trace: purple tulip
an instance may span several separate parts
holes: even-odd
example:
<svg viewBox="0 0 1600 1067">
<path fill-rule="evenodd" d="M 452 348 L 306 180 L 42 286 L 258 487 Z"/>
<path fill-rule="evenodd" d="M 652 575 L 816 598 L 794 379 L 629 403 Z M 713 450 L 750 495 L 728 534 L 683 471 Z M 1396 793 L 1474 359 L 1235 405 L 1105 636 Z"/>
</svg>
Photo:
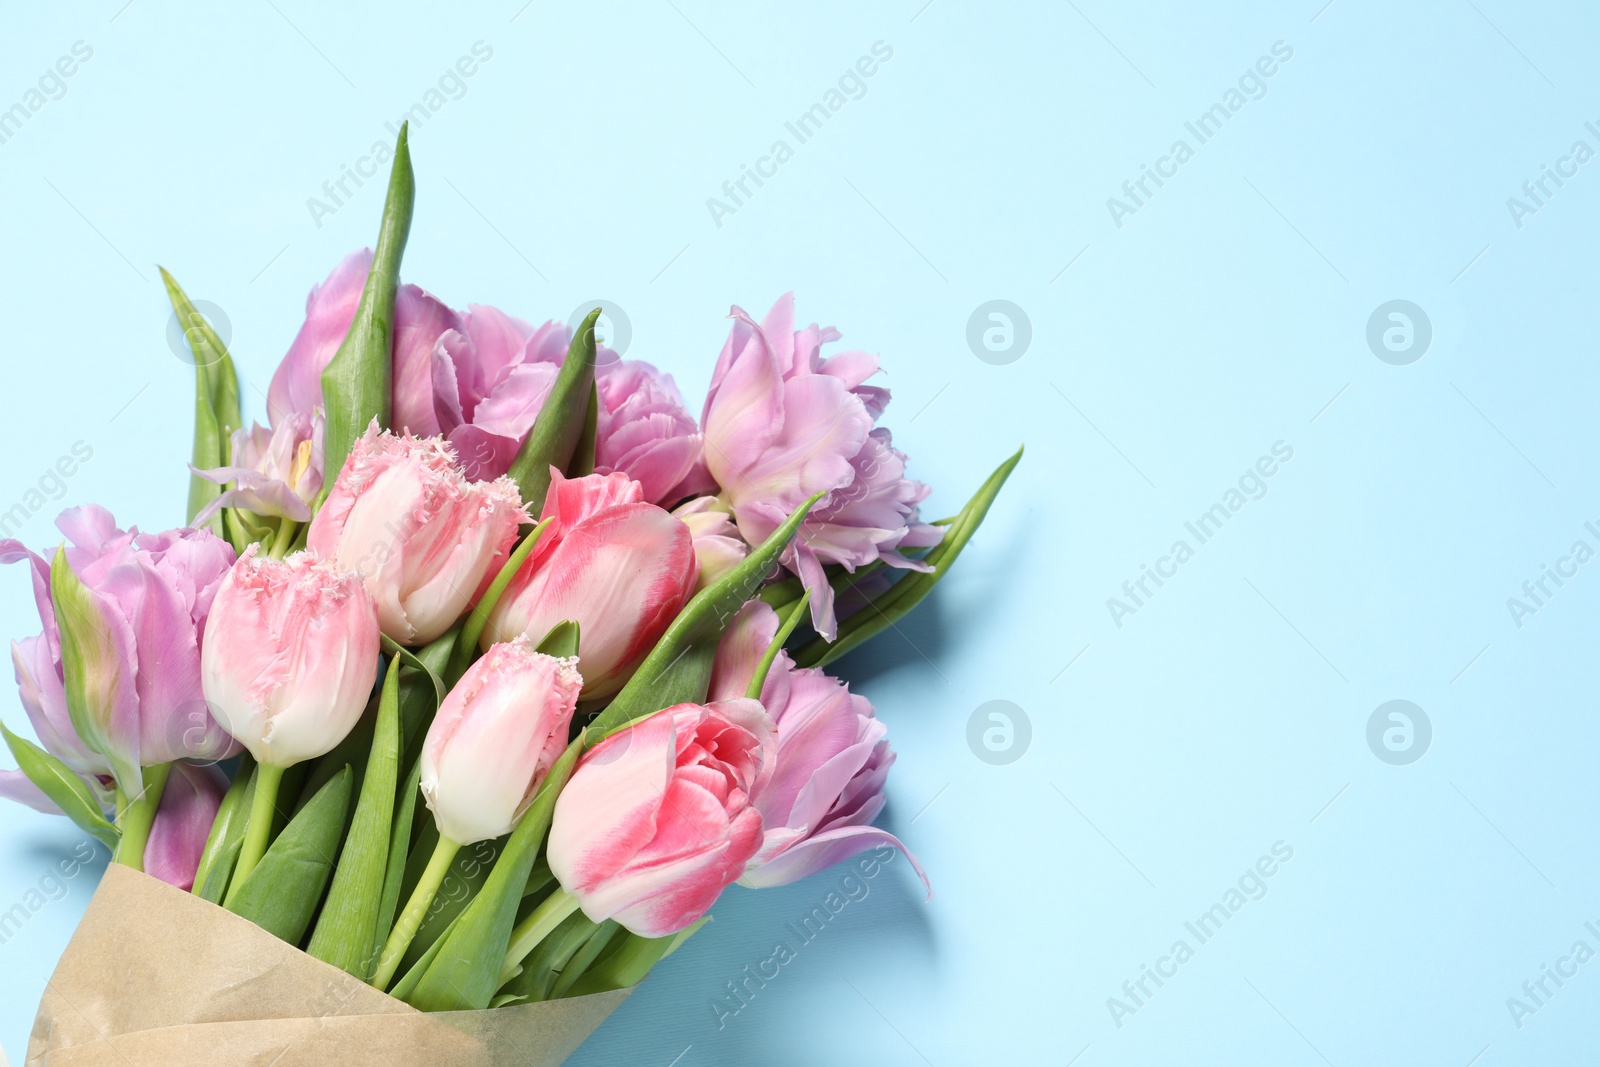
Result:
<svg viewBox="0 0 1600 1067">
<path fill-rule="evenodd" d="M 75 771 L 92 779 L 112 774 L 130 796 L 143 791 L 137 768 L 185 759 L 218 760 L 238 752 L 238 745 L 215 721 L 205 701 L 200 682 L 200 641 L 212 599 L 236 555 L 230 545 L 206 531 L 186 528 L 155 534 L 119 529 L 109 511 L 92 504 L 62 512 L 56 524 L 71 542 L 63 554 L 80 587 L 87 623 L 96 640 L 84 643 L 94 658 L 82 664 L 96 706 L 75 709 L 80 730 L 68 710 L 62 659 L 62 638 L 51 593 L 50 565 L 15 540 L 0 541 L 0 563 L 31 560 L 35 596 L 44 633 L 13 644 L 13 659 L 23 705 L 43 746 Z"/>
<path fill-rule="evenodd" d="M 371 249 L 363 249 L 346 257 L 308 297 L 305 322 L 275 373 L 268 391 L 269 419 L 274 428 L 293 413 L 308 415 L 322 406 L 321 375 L 337 351 L 351 325 L 372 261 Z M 462 320 L 451 309 L 415 285 L 401 285 L 397 291 L 392 340 L 392 428 L 428 437 L 441 432 L 435 414 L 432 382 L 434 353 L 445 332 L 461 330 Z"/>
<path fill-rule="evenodd" d="M 890 399 L 888 390 L 863 383 L 878 370 L 877 358 L 857 350 L 822 358 L 821 346 L 839 338 L 838 330 L 812 325 L 795 332 L 792 294 L 782 296 L 759 325 L 737 306 L 731 312 L 734 324 L 716 367 L 702 420 L 706 463 L 748 544 L 760 544 L 811 494 L 829 494 L 809 515 L 784 561 L 811 591 L 812 625 L 831 641 L 837 633 L 832 591 L 823 567 L 832 562 L 852 571 L 877 559 L 897 568 L 927 570 L 926 565 L 902 555 L 899 549 L 937 545 L 943 531 L 919 520 L 918 507 L 929 488 L 904 476 L 905 456 L 893 448 L 888 430 L 872 428 Z"/>
<path fill-rule="evenodd" d="M 834 865 L 874 847 L 886 844 L 903 852 L 926 887 L 929 881 L 919 862 L 893 834 L 869 825 L 885 805 L 884 786 L 895 757 L 871 703 L 819 669 L 798 669 L 781 651 L 765 679 L 760 700 L 777 727 L 775 770 L 756 790 L 751 799 L 763 818 L 764 842 L 746 867 L 741 884 L 757 888 L 784 885 Z M 762 601 L 750 601 L 739 611 L 719 645 L 708 699 L 725 700 L 744 696 L 763 654 L 780 625 L 776 612 Z"/>
<path fill-rule="evenodd" d="M 192 888 L 203 850 L 228 785 L 227 777 L 215 766 L 178 761 L 173 766 L 148 837 L 143 862 L 146 874 L 185 890 Z"/>
<path fill-rule="evenodd" d="M 224 491 L 197 514 L 192 525 L 201 527 L 222 507 L 238 508 L 262 516 L 282 517 L 299 523 L 311 519 L 311 503 L 323 487 L 323 416 L 320 408 L 309 414 L 295 411 L 279 418 L 273 430 L 256 425 L 250 430 L 241 428 L 232 435 L 232 465 L 208 470 L 191 469 L 196 475 L 222 485 L 233 482 L 235 487 Z"/>
</svg>

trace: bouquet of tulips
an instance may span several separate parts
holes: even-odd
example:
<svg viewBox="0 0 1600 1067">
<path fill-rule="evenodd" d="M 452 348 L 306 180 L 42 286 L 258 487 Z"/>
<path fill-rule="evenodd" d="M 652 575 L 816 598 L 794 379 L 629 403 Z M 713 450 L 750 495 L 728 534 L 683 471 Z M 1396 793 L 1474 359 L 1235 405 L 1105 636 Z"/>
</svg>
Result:
<svg viewBox="0 0 1600 1067">
<path fill-rule="evenodd" d="M 488 306 L 458 312 L 397 276 L 414 200 L 405 130 L 399 133 L 376 250 L 349 256 L 309 297 L 305 323 L 270 382 L 267 427 L 241 425 L 238 380 L 225 345 L 169 275 L 162 276 L 195 358 L 197 390 L 188 526 L 150 535 L 91 505 L 65 511 L 52 558 L 0 540 L 0 562 L 29 562 L 43 633 L 13 644 L 16 681 L 39 744 L 4 731 L 19 770 L 0 772 L 0 794 L 70 819 L 112 851 L 113 862 L 45 993 L 28 1064 L 560 1063 L 655 965 L 693 934 L 728 885 L 780 886 L 842 861 L 877 863 L 906 849 L 873 823 L 894 756 L 871 704 L 821 668 L 908 613 L 952 566 L 1020 456 L 1008 459 L 954 518 L 926 524 L 917 511 L 926 494 L 877 422 L 889 399 L 866 352 L 820 353 L 839 333 L 814 325 L 796 329 L 788 295 L 759 322 L 737 308 L 697 424 L 668 376 L 595 343 L 596 311 L 574 329 L 552 322 L 537 328 Z"/>
</svg>

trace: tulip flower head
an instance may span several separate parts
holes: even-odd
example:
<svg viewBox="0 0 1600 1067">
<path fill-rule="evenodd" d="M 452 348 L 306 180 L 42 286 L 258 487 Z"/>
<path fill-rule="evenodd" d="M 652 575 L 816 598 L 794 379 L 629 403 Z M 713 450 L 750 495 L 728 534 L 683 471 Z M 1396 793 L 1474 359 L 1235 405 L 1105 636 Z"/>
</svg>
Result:
<svg viewBox="0 0 1600 1067">
<path fill-rule="evenodd" d="M 209 470 L 192 469 L 195 474 L 219 484 L 235 483 L 196 515 L 193 525 L 202 527 L 217 510 L 231 506 L 265 517 L 279 517 L 301 523 L 311 518 L 311 505 L 323 486 L 322 444 L 324 421 L 320 407 L 310 413 L 292 412 L 282 417 L 271 431 L 258 425 L 248 430 L 241 428 L 232 435 L 232 464 Z"/>
<path fill-rule="evenodd" d="M 303 551 L 280 561 L 258 557 L 253 546 L 239 559 L 218 589 L 206 629 L 201 668 L 205 695 L 222 725 L 261 763 L 283 768 L 325 754 L 341 741 L 359 720 L 376 679 L 380 642 L 375 606 L 359 575 Z"/>
<path fill-rule="evenodd" d="M 574 659 L 553 657 L 537 652 L 531 640 L 521 637 L 495 646 L 471 666 L 443 701 L 430 727 L 422 751 L 421 790 L 442 837 L 461 845 L 500 837 L 512 830 L 567 742 L 569 726 L 582 684 Z"/>
<path fill-rule="evenodd" d="M 889 399 L 888 390 L 863 383 L 879 370 L 876 358 L 860 350 L 821 357 L 822 345 L 840 339 L 839 331 L 814 325 L 795 331 L 792 293 L 781 297 L 760 324 L 736 306 L 730 312 L 735 321 L 717 365 L 702 418 L 706 463 L 748 544 L 760 544 L 806 499 L 818 492 L 829 494 L 808 516 L 784 561 L 812 593 L 812 621 L 819 634 L 832 641 L 837 632 L 832 590 L 823 567 L 830 562 L 851 571 L 879 559 L 893 567 L 926 570 L 926 565 L 903 555 L 899 549 L 932 546 L 942 538 L 940 528 L 920 522 L 917 506 L 928 494 L 928 487 L 904 477 L 905 457 L 892 447 L 888 430 L 873 428 Z"/>
<path fill-rule="evenodd" d="M 756 700 L 734 699 L 703 705 L 681 703 L 612 734 L 587 752 L 557 800 L 547 848 L 548 863 L 562 886 L 593 922 L 612 919 L 642 937 L 659 937 L 682 930 L 698 920 L 741 873 L 762 844 L 762 819 L 750 799 L 770 778 L 773 744 L 771 721 Z"/>
<path fill-rule="evenodd" d="M 550 522 L 531 554 L 515 574 L 491 612 L 480 643 L 486 648 L 525 633 L 536 642 L 564 619 L 578 622 L 581 632 L 580 664 L 586 700 L 616 694 L 694 592 L 698 567 L 690 528 L 661 508 L 643 501 L 640 484 L 619 473 L 568 479 L 552 469 L 552 481 L 541 518 Z"/>
<path fill-rule="evenodd" d="M 313 551 L 360 575 L 375 602 L 383 633 L 403 645 L 421 645 L 436 639 L 458 620 L 499 569 L 516 538 L 518 525 L 528 520 L 514 483 L 506 477 L 488 483 L 467 481 L 448 445 L 439 437 L 423 439 L 379 430 L 375 424 L 355 444 L 329 495 L 309 527 L 307 545 Z"/>
<path fill-rule="evenodd" d="M 776 743 L 773 773 L 758 786 L 752 801 L 763 818 L 764 838 L 739 882 L 757 888 L 785 885 L 871 849 L 885 844 L 903 852 L 926 887 L 929 881 L 919 862 L 892 833 L 869 825 L 886 804 L 885 783 L 895 755 L 870 702 L 821 669 L 797 669 L 785 653 L 780 652 L 765 680 L 760 699 L 775 723 Z M 763 602 L 751 601 L 743 607 L 720 641 L 711 683 L 712 698 L 744 694 L 757 664 L 779 628 L 777 613 Z"/>
</svg>

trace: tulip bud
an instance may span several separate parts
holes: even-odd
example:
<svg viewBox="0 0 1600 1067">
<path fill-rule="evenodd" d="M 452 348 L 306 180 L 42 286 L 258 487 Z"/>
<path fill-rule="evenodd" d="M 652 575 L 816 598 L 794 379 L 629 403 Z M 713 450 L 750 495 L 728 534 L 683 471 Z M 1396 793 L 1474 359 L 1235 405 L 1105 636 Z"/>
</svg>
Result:
<svg viewBox="0 0 1600 1067">
<path fill-rule="evenodd" d="M 749 800 L 770 775 L 773 745 L 772 722 L 755 700 L 735 699 L 705 705 L 679 704 L 621 730 L 591 748 L 556 801 L 547 850 L 548 863 L 562 886 L 594 923 L 612 919 L 642 937 L 661 937 L 687 928 L 708 910 L 725 887 L 738 878 L 762 842 L 762 819 Z"/>
<path fill-rule="evenodd" d="M 640 485 L 620 474 L 567 479 L 554 470 L 542 517 L 550 522 L 533 552 L 507 586 L 490 615 L 480 643 L 484 647 L 525 634 L 537 642 L 558 623 L 573 619 L 581 628 L 580 664 L 586 700 L 616 694 L 694 591 L 697 569 L 692 537 L 686 525 L 658 506 L 642 502 Z"/>
<path fill-rule="evenodd" d="M 311 550 L 360 575 L 375 601 L 382 632 L 403 645 L 423 645 L 440 636 L 464 614 L 474 598 L 499 569 L 526 515 L 513 482 L 505 478 L 484 484 L 465 479 L 449 446 L 440 438 L 421 439 L 377 430 L 376 422 L 355 445 L 325 503 L 310 525 L 307 544 Z"/>
<path fill-rule="evenodd" d="M 206 627 L 201 669 L 205 695 L 219 722 L 262 763 L 284 768 L 327 753 L 345 737 L 360 718 L 376 678 L 380 639 L 375 608 L 358 575 L 302 551 L 279 561 L 257 557 L 253 546 L 240 558 L 218 589 Z"/>
<path fill-rule="evenodd" d="M 442 702 L 425 739 L 421 763 L 421 791 L 443 838 L 464 845 L 500 837 L 513 829 L 555 760 L 567 746 L 569 725 L 583 683 L 573 658 L 556 658 L 537 652 L 530 640 L 523 637 L 494 646 L 471 667 Z"/>
</svg>

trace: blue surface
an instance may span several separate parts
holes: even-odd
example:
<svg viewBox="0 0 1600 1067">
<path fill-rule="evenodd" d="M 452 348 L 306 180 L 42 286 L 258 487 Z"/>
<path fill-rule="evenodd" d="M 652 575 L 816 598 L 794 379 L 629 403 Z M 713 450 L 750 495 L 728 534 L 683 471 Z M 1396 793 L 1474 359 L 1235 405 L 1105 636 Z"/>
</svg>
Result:
<svg viewBox="0 0 1600 1067">
<path fill-rule="evenodd" d="M 111 0 L 81 14 L 33 4 L 0 14 L 0 108 L 83 40 L 94 54 L 0 149 L 8 336 L 2 512 L 82 440 L 94 454 L 21 532 L 46 546 L 56 506 L 93 499 L 152 529 L 182 518 L 192 370 L 168 349 L 157 261 L 226 315 L 252 407 L 299 324 L 305 293 L 346 251 L 372 241 L 382 194 L 371 184 L 319 220 L 307 206 L 480 41 L 493 52 L 413 134 L 418 206 L 404 273 L 457 305 L 479 300 L 540 320 L 600 296 L 627 310 L 633 355 L 665 365 L 698 403 L 733 301 L 757 312 L 794 287 L 800 311 L 883 356 L 896 397 L 886 420 L 945 515 L 1022 439 L 1029 455 L 953 576 L 908 624 L 840 666 L 878 704 L 900 752 L 887 819 L 927 864 L 938 894 L 924 905 L 904 862 L 892 864 L 719 1029 L 714 1002 L 838 884 L 837 872 L 764 894 L 738 890 L 572 1062 L 682 1064 L 1559 1064 L 1590 1055 L 1600 964 L 1523 993 L 1600 927 L 1594 651 L 1600 563 L 1529 600 L 1520 591 L 1600 529 L 1594 311 L 1600 163 L 1563 162 L 1579 139 L 1598 150 L 1593 9 L 1480 0 L 1434 4 L 1014 5 L 1010 14 L 950 0 L 752 10 L 700 0 L 575 6 L 513 0 L 480 9 L 356 15 L 297 0 L 246 3 L 219 22 L 206 6 Z M 34 1004 L 93 886 L 78 876 L 0 948 L 0 1042 L 19 1061 Z M 68 825 L 7 807 L 0 815 L 0 909 L 22 899 L 80 839 Z M 996 298 L 1025 308 L 1032 344 L 1010 364 L 977 359 L 965 338 L 972 310 Z M 1013 701 L 1032 724 L 1023 758 L 996 766 L 968 747 L 968 717 L 989 700 Z M 1420 306 L 1433 334 L 1422 359 L 1396 366 L 1368 347 L 1368 317 L 1392 299 Z M 1368 746 L 1368 718 L 1388 700 L 1413 701 L 1432 727 L 1419 760 Z M 805 144 L 786 129 L 878 43 L 894 52 Z M 706 203 L 781 140 L 793 153 L 728 213 Z M 0 634 L 37 629 L 21 568 L 7 574 Z M 1245 478 L 1238 508 L 1205 544 L 1185 528 Z M 1237 109 L 1203 141 L 1187 127 L 1243 80 Z M 1521 189 L 1547 165 L 1576 174 L 1531 200 Z M 1203 941 L 1186 927 L 1220 902 L 1227 920 Z M 1259 481 L 1246 476 L 1280 442 L 1293 456 Z M 1145 564 L 1172 575 L 1127 599 Z M 1129 197 L 1143 165 L 1171 175 Z"/>
</svg>

